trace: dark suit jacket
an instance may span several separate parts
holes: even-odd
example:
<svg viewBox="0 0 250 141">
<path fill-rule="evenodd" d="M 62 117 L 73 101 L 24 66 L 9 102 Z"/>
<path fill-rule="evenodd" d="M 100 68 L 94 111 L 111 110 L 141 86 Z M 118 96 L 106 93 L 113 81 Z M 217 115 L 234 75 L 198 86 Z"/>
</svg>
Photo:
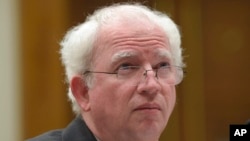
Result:
<svg viewBox="0 0 250 141">
<path fill-rule="evenodd" d="M 93 134 L 92 133 L 86 125 L 84 121 L 79 117 L 76 117 L 65 129 L 49 131 L 49 132 L 43 134 L 28 140 L 26 141 L 97 141 Z"/>
</svg>

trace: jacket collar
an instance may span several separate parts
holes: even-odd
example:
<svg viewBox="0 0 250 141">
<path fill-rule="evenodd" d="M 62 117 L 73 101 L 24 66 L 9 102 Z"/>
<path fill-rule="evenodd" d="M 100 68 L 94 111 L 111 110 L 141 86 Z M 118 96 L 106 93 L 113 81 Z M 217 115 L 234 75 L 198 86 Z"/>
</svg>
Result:
<svg viewBox="0 0 250 141">
<path fill-rule="evenodd" d="M 90 131 L 85 122 L 81 117 L 76 117 L 65 129 L 62 134 L 62 141 L 97 141 L 92 132 Z"/>
</svg>

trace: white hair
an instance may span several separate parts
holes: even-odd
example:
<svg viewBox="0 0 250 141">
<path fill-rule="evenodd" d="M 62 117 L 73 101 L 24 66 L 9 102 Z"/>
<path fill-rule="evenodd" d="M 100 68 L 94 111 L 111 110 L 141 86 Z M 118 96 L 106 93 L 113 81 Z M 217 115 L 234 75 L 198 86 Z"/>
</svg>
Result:
<svg viewBox="0 0 250 141">
<path fill-rule="evenodd" d="M 167 39 L 165 40 L 169 40 L 171 56 L 173 56 L 173 63 L 178 66 L 183 67 L 184 65 L 182 57 L 182 53 L 180 35 L 179 31 L 176 24 L 165 14 L 158 11 L 152 10 L 145 6 L 135 3 L 131 4 L 128 3 L 116 4 L 96 10 L 92 15 L 88 16 L 85 22 L 73 28 L 68 32 L 64 38 L 61 43 L 61 59 L 66 71 L 67 80 L 68 84 L 74 75 L 81 75 L 87 70 L 91 68 L 92 58 L 94 45 L 98 35 L 98 31 L 103 24 L 109 24 L 110 21 L 121 20 L 123 19 L 123 16 L 128 17 L 133 17 L 133 20 L 139 20 L 145 18 L 156 25 L 160 27 L 166 35 Z M 80 114 L 81 110 L 74 97 L 69 86 L 68 96 L 72 103 L 73 110 L 76 114 Z M 90 79 L 87 80 L 85 79 L 87 86 L 90 86 Z M 121 18 L 116 19 L 120 16 Z M 124 22 L 120 21 L 118 22 Z"/>
</svg>

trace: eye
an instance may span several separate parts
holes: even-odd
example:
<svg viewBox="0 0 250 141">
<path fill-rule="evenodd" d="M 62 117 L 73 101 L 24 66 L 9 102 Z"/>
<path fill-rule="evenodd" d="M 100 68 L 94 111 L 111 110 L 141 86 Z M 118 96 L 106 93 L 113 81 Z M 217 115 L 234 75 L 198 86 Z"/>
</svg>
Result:
<svg viewBox="0 0 250 141">
<path fill-rule="evenodd" d="M 166 62 L 162 62 L 158 64 L 157 64 L 155 68 L 157 69 L 166 68 L 170 67 L 170 63 Z"/>
<path fill-rule="evenodd" d="M 134 65 L 133 65 L 130 63 L 124 63 L 120 65 L 117 70 L 126 70 L 133 69 Z"/>
<path fill-rule="evenodd" d="M 118 68 L 117 71 L 118 76 L 123 77 L 129 77 L 135 75 L 133 74 L 137 74 L 135 73 L 141 68 L 138 66 L 136 66 L 129 63 L 125 63 L 121 64 Z"/>
</svg>

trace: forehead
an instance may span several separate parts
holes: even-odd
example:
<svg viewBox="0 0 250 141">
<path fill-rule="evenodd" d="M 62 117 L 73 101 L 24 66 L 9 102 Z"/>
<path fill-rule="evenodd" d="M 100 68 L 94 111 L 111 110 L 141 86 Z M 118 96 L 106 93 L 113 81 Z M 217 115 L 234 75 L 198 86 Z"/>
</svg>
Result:
<svg viewBox="0 0 250 141">
<path fill-rule="evenodd" d="M 135 53 L 130 52 L 136 49 L 146 49 L 147 53 L 156 54 L 156 53 L 161 55 L 159 56 L 167 56 L 165 52 L 161 53 L 162 50 L 168 50 L 170 49 L 168 39 L 167 37 L 161 28 L 156 25 L 149 22 L 144 22 L 144 23 L 134 21 L 136 22 L 131 23 L 127 22 L 116 23 L 112 23 L 108 25 L 105 25 L 100 28 L 96 43 L 95 44 L 95 49 L 94 53 L 96 57 L 105 55 L 106 57 L 111 56 L 108 58 L 117 58 L 112 55 L 118 56 L 122 56 L 135 55 Z M 131 50 L 129 51 L 121 51 L 123 50 Z M 117 55 L 117 52 L 119 52 L 119 55 Z M 169 57 L 169 53 L 167 53 L 168 55 Z M 159 48 L 161 49 L 156 49 Z"/>
<path fill-rule="evenodd" d="M 116 52 L 115 52 L 112 57 L 111 60 L 111 62 L 116 62 L 122 59 L 131 58 L 135 58 L 142 55 L 141 53 L 136 51 L 130 50 L 121 50 Z M 165 49 L 156 49 L 152 51 L 151 54 L 152 56 L 156 58 L 163 59 L 164 57 L 164 59 L 168 58 L 166 59 L 171 59 L 172 57 L 169 51 Z"/>
<path fill-rule="evenodd" d="M 100 24 L 99 29 L 97 35 L 97 39 L 96 43 L 98 47 L 101 44 L 109 44 L 113 42 L 115 40 L 119 38 L 134 37 L 138 37 L 136 38 L 143 37 L 156 37 L 164 42 L 168 42 L 168 39 L 164 30 L 155 23 L 144 17 L 140 18 L 133 19 L 126 17 L 122 16 L 117 18 L 108 20 L 108 21 L 109 22 Z"/>
</svg>

